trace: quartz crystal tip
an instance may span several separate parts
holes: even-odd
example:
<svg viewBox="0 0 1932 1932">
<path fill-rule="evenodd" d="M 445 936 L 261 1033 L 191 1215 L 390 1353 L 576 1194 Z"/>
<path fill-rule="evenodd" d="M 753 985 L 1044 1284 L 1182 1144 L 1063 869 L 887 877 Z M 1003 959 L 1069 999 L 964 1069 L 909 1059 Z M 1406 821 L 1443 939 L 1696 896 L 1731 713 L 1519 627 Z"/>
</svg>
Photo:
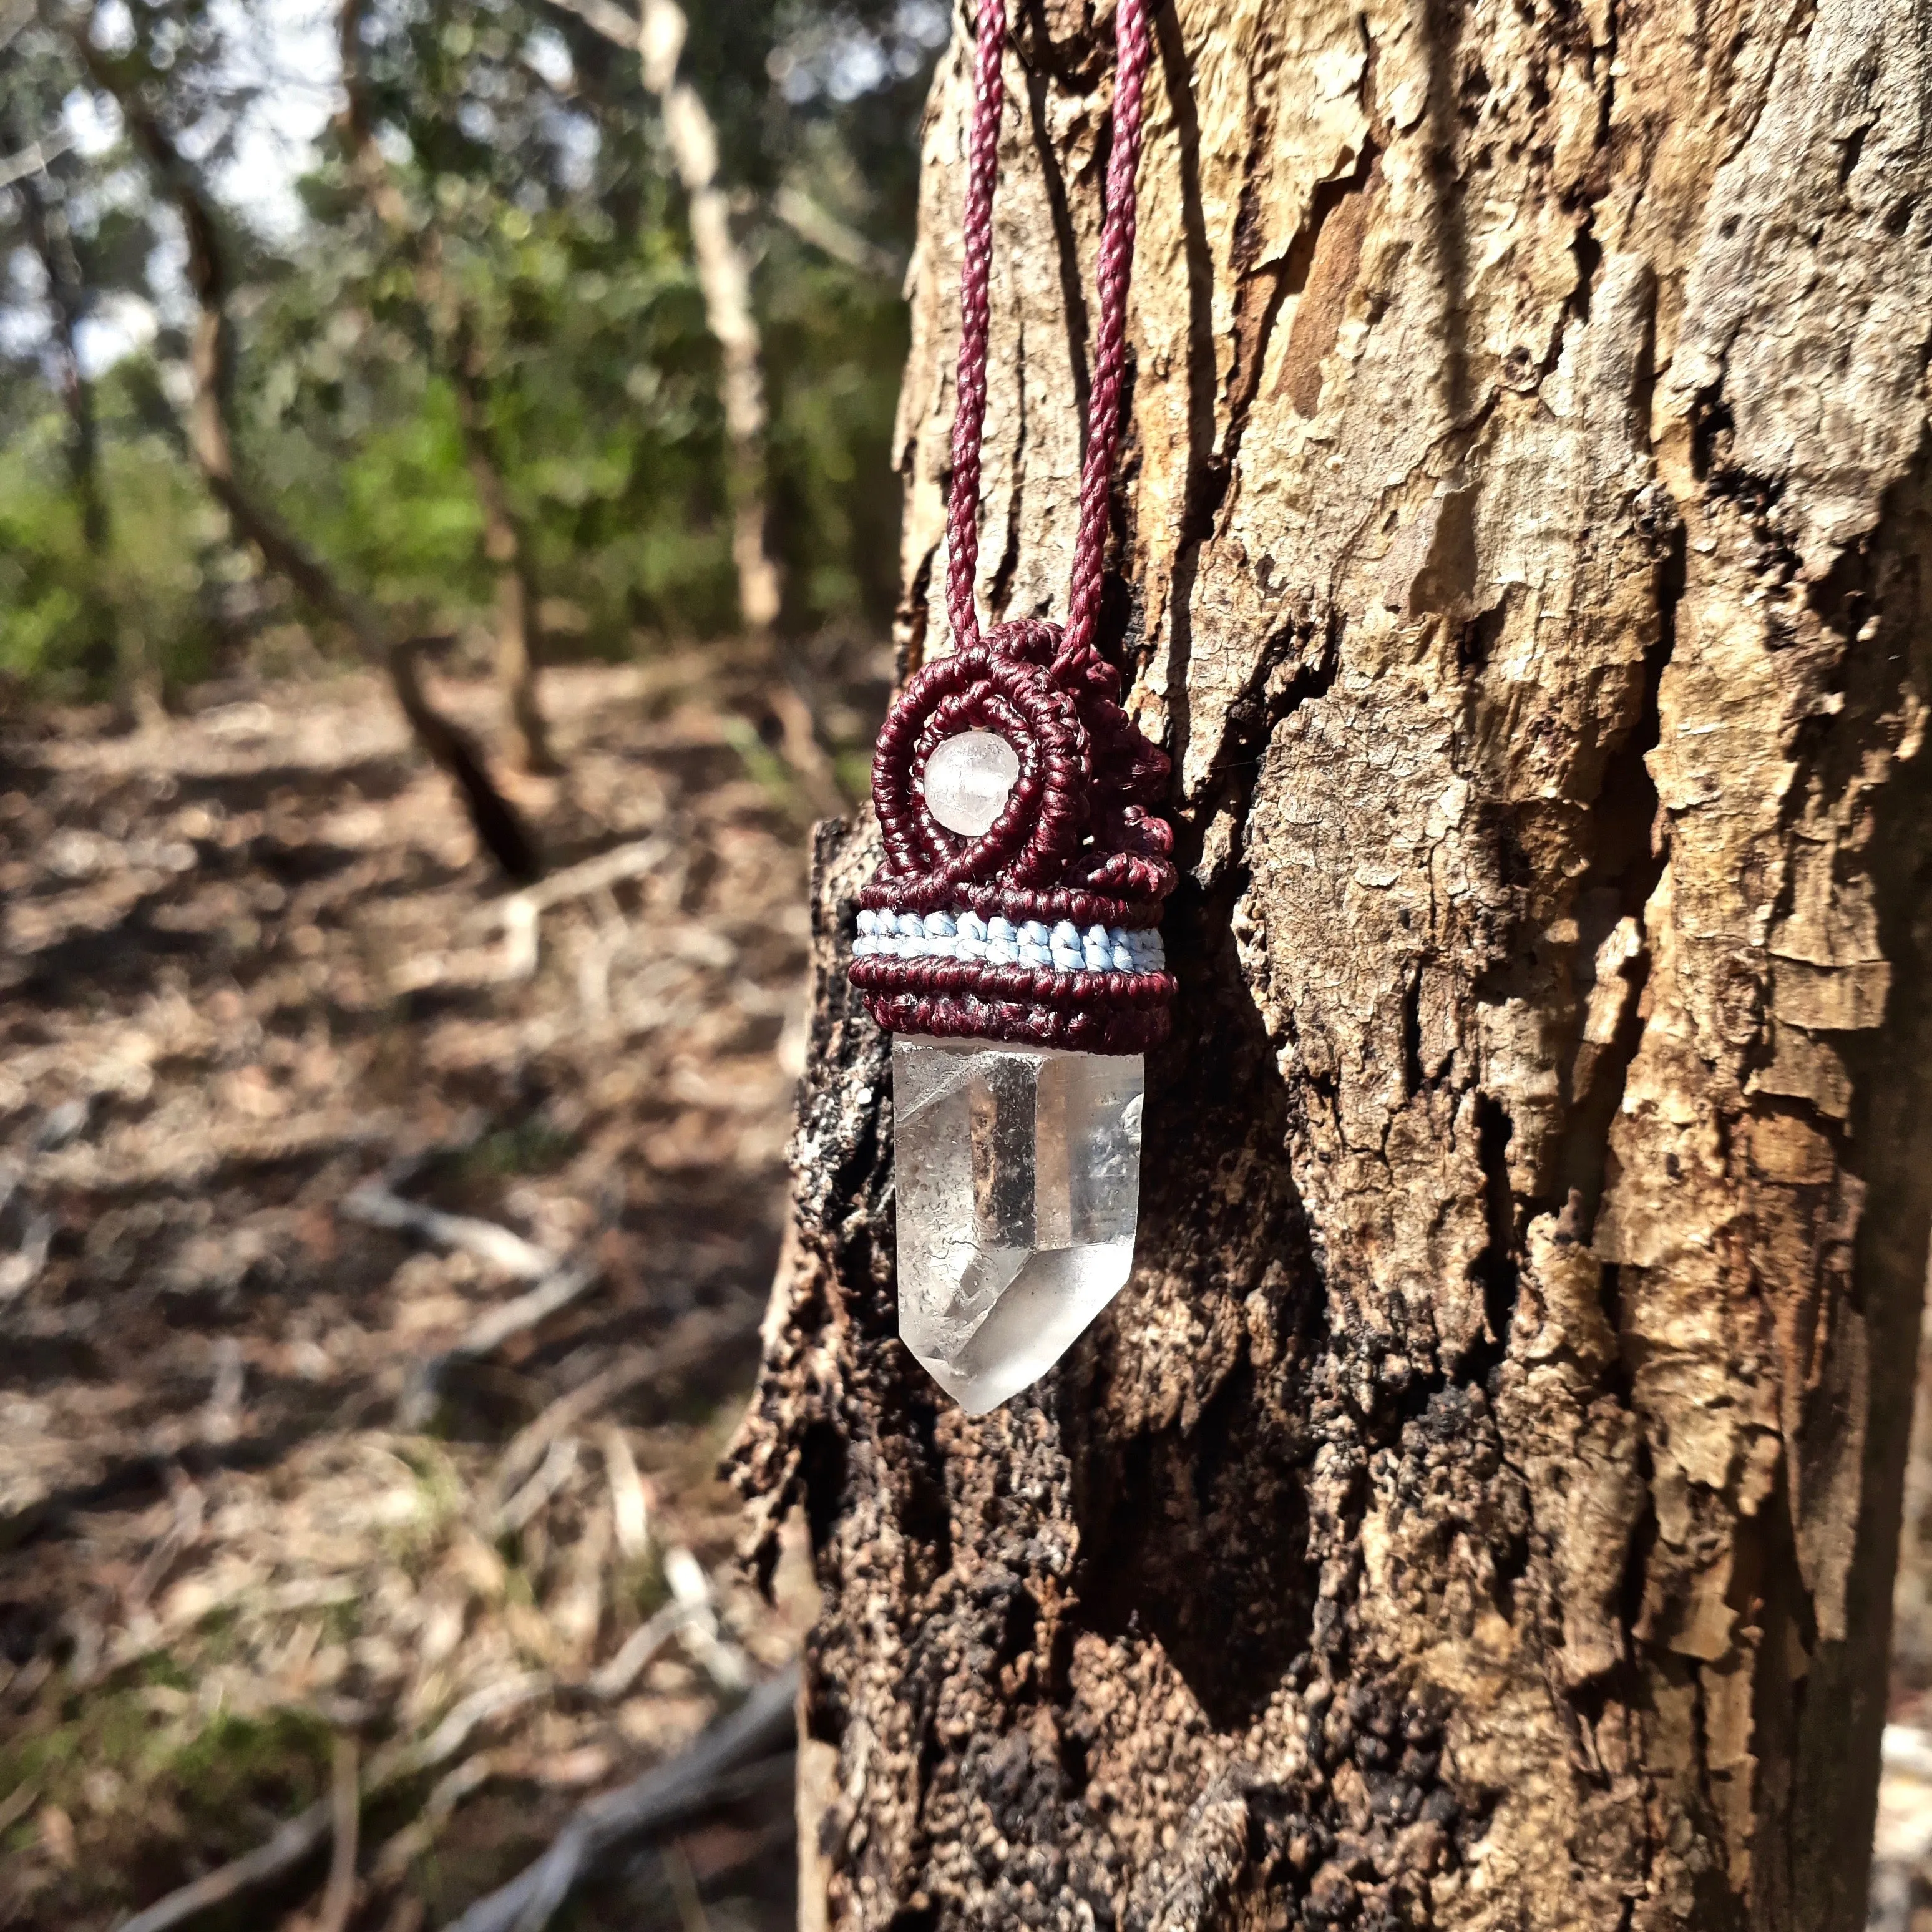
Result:
<svg viewBox="0 0 1932 1932">
<path fill-rule="evenodd" d="M 893 1040 L 894 1121 L 900 1336 L 928 1371 L 970 1414 L 988 1412 L 1039 1378 L 1061 1356 L 1124 1285 L 1131 1268 L 1138 1210 L 1144 1062 L 1141 1056 L 1103 1055 L 992 1042 L 897 1035 Z"/>
</svg>

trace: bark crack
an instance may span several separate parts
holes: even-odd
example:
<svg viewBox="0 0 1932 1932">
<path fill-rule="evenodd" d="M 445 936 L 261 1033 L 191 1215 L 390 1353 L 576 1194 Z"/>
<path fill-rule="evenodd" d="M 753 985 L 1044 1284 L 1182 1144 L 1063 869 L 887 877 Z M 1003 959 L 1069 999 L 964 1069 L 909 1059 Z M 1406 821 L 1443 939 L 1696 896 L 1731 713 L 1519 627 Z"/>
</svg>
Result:
<svg viewBox="0 0 1932 1932">
<path fill-rule="evenodd" d="M 996 622 L 1010 614 L 1008 608 L 1021 556 L 1025 500 L 1024 467 L 1028 449 L 1027 368 L 1025 333 L 1023 319 L 1015 328 L 1013 356 L 1016 400 L 1010 466 L 1011 484 L 1006 492 L 1006 520 L 1002 550 L 987 595 L 987 609 Z"/>
<path fill-rule="evenodd" d="M 1201 176 L 1201 130 L 1190 80 L 1191 67 L 1175 10 L 1162 7 L 1154 16 L 1155 36 L 1173 122 L 1179 175 L 1186 290 L 1186 448 L 1182 535 L 1169 576 L 1169 673 L 1168 685 L 1173 745 L 1184 747 L 1190 736 L 1192 703 L 1190 677 L 1192 649 L 1192 592 L 1198 569 L 1199 540 L 1193 536 L 1199 480 L 1212 462 L 1216 434 L 1216 381 L 1213 315 L 1214 268 L 1207 235 Z"/>
<path fill-rule="evenodd" d="M 1048 122 L 1047 85 L 1045 76 L 1030 64 L 1023 64 L 1035 152 L 1039 157 L 1054 243 L 1067 341 L 1067 352 L 1080 439 L 1078 452 L 1084 462 L 1091 379 L 1088 353 L 1089 320 L 1077 238 L 1064 175 Z M 1096 154 L 1095 166 L 1097 178 L 1105 179 L 1106 158 Z"/>
</svg>

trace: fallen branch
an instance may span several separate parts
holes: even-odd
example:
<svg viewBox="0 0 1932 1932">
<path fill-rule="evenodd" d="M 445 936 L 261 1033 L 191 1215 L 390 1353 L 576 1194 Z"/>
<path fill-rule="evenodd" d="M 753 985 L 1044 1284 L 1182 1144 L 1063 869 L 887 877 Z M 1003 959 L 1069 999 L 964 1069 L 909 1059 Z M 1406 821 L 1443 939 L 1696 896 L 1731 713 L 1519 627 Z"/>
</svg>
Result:
<svg viewBox="0 0 1932 1932">
<path fill-rule="evenodd" d="M 513 1438 L 502 1454 L 492 1486 L 495 1496 L 506 1498 L 537 1468 L 552 1442 L 574 1430 L 622 1394 L 655 1378 L 670 1378 L 707 1358 L 718 1348 L 750 1334 L 754 1324 L 748 1319 L 723 1310 L 701 1310 L 687 1316 L 664 1341 L 656 1348 L 627 1350 L 609 1366 L 555 1401 Z"/>
<path fill-rule="evenodd" d="M 334 1819 L 333 1798 L 323 1798 L 285 1822 L 268 1841 L 254 1852 L 178 1890 L 123 1923 L 118 1932 L 168 1932 L 248 1892 L 279 1880 L 317 1851 L 332 1834 Z"/>
<path fill-rule="evenodd" d="M 611 1424 L 602 1432 L 599 1438 L 611 1496 L 614 1532 L 620 1555 L 628 1561 L 637 1561 L 646 1554 L 649 1544 L 650 1496 L 625 1434 L 621 1426 Z"/>
<path fill-rule="evenodd" d="M 600 1271 L 591 1266 L 560 1268 L 523 1294 L 485 1313 L 457 1343 L 420 1363 L 412 1372 L 400 1406 L 400 1420 L 404 1427 L 418 1428 L 428 1420 L 443 1384 L 452 1368 L 486 1359 L 513 1336 L 529 1332 L 582 1297 L 602 1279 Z"/>
<path fill-rule="evenodd" d="M 605 891 L 617 883 L 650 872 L 679 849 L 681 834 L 669 830 L 598 855 L 482 909 L 472 922 L 472 928 L 484 932 L 500 926 L 504 932 L 503 955 L 498 975 L 504 981 L 527 980 L 536 970 L 539 960 L 538 929 L 542 913 L 560 904 Z"/>
<path fill-rule="evenodd" d="M 118 1932 L 169 1932 L 242 1895 L 280 1880 L 318 1851 L 334 1834 L 338 1814 L 338 1796 L 332 1792 L 285 1822 L 257 1850 L 176 1891 L 123 1923 Z M 357 1811 L 386 1789 L 431 1769 L 457 1755 L 478 1725 L 550 1690 L 553 1680 L 540 1672 L 504 1681 L 472 1695 L 452 1710 L 428 1738 L 417 1744 L 390 1746 L 376 1754 L 357 1790 Z"/>
<path fill-rule="evenodd" d="M 353 1736 L 338 1735 L 335 1742 L 332 1795 L 333 1846 L 330 1869 L 314 1932 L 346 1932 L 356 1902 L 361 1797 L 358 1780 L 359 1752 Z"/>
<path fill-rule="evenodd" d="M 516 1278 L 544 1282 L 573 1271 L 563 1270 L 556 1257 L 510 1230 L 481 1218 L 450 1214 L 404 1198 L 380 1181 L 362 1184 L 343 1198 L 340 1211 L 362 1224 L 416 1234 L 434 1244 L 464 1250 Z"/>
<path fill-rule="evenodd" d="M 480 927 L 504 923 L 512 917 L 512 902 L 520 901 L 536 913 L 572 899 L 583 897 L 652 870 L 678 849 L 680 839 L 686 836 L 681 828 L 656 832 L 644 838 L 600 853 L 478 910 L 473 922 Z"/>
<path fill-rule="evenodd" d="M 686 1646 L 718 1689 L 728 1694 L 741 1694 L 752 1682 L 749 1666 L 742 1650 L 724 1635 L 711 1580 L 688 1547 L 678 1544 L 666 1552 L 664 1571 L 674 1601 L 685 1607 L 688 1614 L 681 1628 Z"/>
<path fill-rule="evenodd" d="M 675 1598 L 662 1606 L 628 1637 L 615 1654 L 589 1678 L 584 1689 L 598 1702 L 614 1702 L 624 1697 L 643 1670 L 698 1613 L 694 1606 Z"/>
<path fill-rule="evenodd" d="M 367 1225 L 414 1234 L 434 1244 L 469 1252 L 507 1274 L 534 1282 L 527 1292 L 486 1312 L 456 1343 L 422 1361 L 413 1371 L 400 1407 L 404 1426 L 419 1427 L 428 1419 L 442 1383 L 453 1367 L 487 1358 L 515 1336 L 532 1330 L 588 1292 L 601 1280 L 601 1270 L 587 1264 L 566 1264 L 547 1250 L 494 1222 L 478 1217 L 451 1214 L 409 1199 L 398 1191 L 399 1178 L 406 1178 L 394 1168 L 351 1190 L 340 1204 L 344 1215 Z"/>
<path fill-rule="evenodd" d="M 600 1273 L 594 1267 L 584 1265 L 560 1269 L 524 1293 L 483 1316 L 460 1341 L 434 1359 L 434 1364 L 445 1368 L 453 1364 L 485 1358 L 515 1336 L 530 1331 L 578 1299 L 600 1280 Z"/>
<path fill-rule="evenodd" d="M 580 1808 L 545 1854 L 509 1883 L 471 1906 L 450 1932 L 541 1932 L 572 1895 L 620 1852 L 676 1826 L 790 1769 L 799 1675 L 796 1664 L 755 1690 L 735 1712 L 700 1736 L 679 1758 Z"/>
<path fill-rule="evenodd" d="M 370 1866 L 370 1882 L 379 1888 L 400 1882 L 412 1862 L 434 1845 L 436 1834 L 461 1803 L 496 1774 L 500 1754 L 485 1750 L 462 1761 L 439 1780 L 430 1792 L 419 1814 L 400 1828 L 382 1846 Z"/>
<path fill-rule="evenodd" d="M 568 1480 L 576 1468 L 580 1448 L 575 1437 L 565 1437 L 553 1443 L 538 1472 L 487 1519 L 488 1532 L 493 1539 L 520 1532 Z"/>
<path fill-rule="evenodd" d="M 0 1834 L 10 1831 L 14 1824 L 28 1814 L 39 1801 L 41 1788 L 31 1780 L 23 1780 L 5 1798 L 0 1800 Z"/>
</svg>

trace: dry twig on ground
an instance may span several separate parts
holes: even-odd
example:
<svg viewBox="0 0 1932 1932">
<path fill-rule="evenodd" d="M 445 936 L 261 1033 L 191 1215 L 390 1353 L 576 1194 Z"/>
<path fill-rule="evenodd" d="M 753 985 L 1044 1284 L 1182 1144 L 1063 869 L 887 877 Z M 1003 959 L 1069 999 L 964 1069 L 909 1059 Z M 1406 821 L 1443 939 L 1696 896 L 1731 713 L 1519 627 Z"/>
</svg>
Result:
<svg viewBox="0 0 1932 1932">
<path fill-rule="evenodd" d="M 626 1350 L 617 1360 L 554 1402 L 513 1438 L 502 1456 L 493 1486 L 497 1496 L 507 1498 L 536 1472 L 553 1442 L 586 1421 L 625 1393 L 656 1377 L 669 1382 L 704 1361 L 720 1348 L 742 1340 L 755 1326 L 757 1312 L 748 1306 L 739 1310 L 700 1310 L 686 1316 L 661 1343 L 650 1348 Z"/>
<path fill-rule="evenodd" d="M 338 1789 L 285 1822 L 268 1841 L 254 1852 L 169 1894 L 124 1923 L 118 1932 L 166 1932 L 287 1875 L 334 1836 L 345 1802 Z M 416 1743 L 389 1747 L 374 1755 L 355 1793 L 356 1813 L 374 1796 L 457 1756 L 477 1727 L 548 1691 L 552 1680 L 540 1673 L 509 1679 L 473 1695 L 452 1709 L 428 1738 Z"/>
<path fill-rule="evenodd" d="M 450 1214 L 406 1199 L 378 1180 L 357 1186 L 343 1198 L 340 1212 L 364 1224 L 416 1234 L 430 1243 L 466 1251 L 518 1279 L 538 1281 L 555 1277 L 562 1270 L 557 1258 L 512 1231 L 477 1217 Z"/>
<path fill-rule="evenodd" d="M 330 1870 L 314 1932 L 345 1932 L 356 1905 L 358 1886 L 357 1865 L 360 1834 L 359 1750 L 353 1736 L 338 1735 L 334 1746 L 332 1795 L 333 1844 Z"/>
<path fill-rule="evenodd" d="M 523 1294 L 487 1312 L 458 1342 L 424 1360 L 413 1372 L 400 1407 L 400 1419 L 405 1426 L 419 1426 L 428 1421 L 448 1372 L 461 1364 L 484 1360 L 515 1336 L 527 1333 L 584 1296 L 599 1281 L 599 1270 L 590 1265 L 558 1268 Z"/>
<path fill-rule="evenodd" d="M 746 1774 L 789 1775 L 798 1684 L 796 1664 L 757 1688 L 736 1711 L 698 1738 L 683 1755 L 581 1808 L 544 1856 L 509 1884 L 471 1906 L 450 1932 L 540 1932 L 574 1892 L 605 1869 L 616 1855 L 702 1814 L 746 1790 Z"/>
<path fill-rule="evenodd" d="M 569 668 L 551 686 L 575 777 L 546 830 L 572 866 L 536 896 L 556 926 L 528 978 L 451 973 L 428 998 L 398 992 L 398 963 L 445 958 L 451 934 L 490 967 L 487 880 L 440 776 L 420 768 L 370 676 L 280 690 L 118 739 L 56 713 L 0 798 L 0 1162 L 19 1180 L 0 1215 L 0 1265 L 41 1212 L 54 1221 L 50 1252 L 2 1316 L 22 1399 L 0 1406 L 0 1696 L 32 1814 L 65 1817 L 0 1864 L 0 1919 L 31 1932 L 269 1920 L 269 1895 L 303 1894 L 314 1932 L 341 1814 L 285 1814 L 330 1792 L 329 1732 L 361 1735 L 358 1928 L 440 1923 L 550 1841 L 577 1786 L 676 1754 L 715 1685 L 780 1668 L 802 1608 L 758 1604 L 734 1584 L 712 1652 L 692 1603 L 652 1618 L 659 1582 L 722 1561 L 736 1522 L 710 1450 L 748 1355 L 780 1220 L 786 1081 L 778 1038 L 804 957 L 797 861 L 783 806 L 742 766 L 710 698 L 642 700 L 634 672 Z M 583 956 L 621 921 L 608 989 L 623 1052 L 580 1023 Z M 448 1432 L 396 1426 L 398 1370 L 440 1391 Z M 518 1701 L 484 1736 L 475 1694 L 509 1682 Z M 741 1883 L 776 1912 L 784 1876 L 763 1863 Z M 490 694 L 451 682 L 466 724 L 485 715 Z M 527 1523 L 499 1546 L 485 1533 L 506 1502 Z M 769 1794 L 757 1820 L 789 1816 Z"/>
</svg>

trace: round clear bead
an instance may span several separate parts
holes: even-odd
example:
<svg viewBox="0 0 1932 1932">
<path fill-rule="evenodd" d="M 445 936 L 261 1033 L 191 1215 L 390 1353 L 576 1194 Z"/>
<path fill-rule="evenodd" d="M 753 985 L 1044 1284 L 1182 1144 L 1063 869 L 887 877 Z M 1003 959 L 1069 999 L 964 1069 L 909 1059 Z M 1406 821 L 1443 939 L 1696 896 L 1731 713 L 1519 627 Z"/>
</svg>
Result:
<svg viewBox="0 0 1932 1932">
<path fill-rule="evenodd" d="M 982 837 L 996 821 L 1019 774 L 1020 760 L 1011 745 L 995 733 L 972 730 L 946 740 L 934 748 L 924 768 L 923 787 L 927 806 L 940 825 L 962 836 Z"/>
</svg>

